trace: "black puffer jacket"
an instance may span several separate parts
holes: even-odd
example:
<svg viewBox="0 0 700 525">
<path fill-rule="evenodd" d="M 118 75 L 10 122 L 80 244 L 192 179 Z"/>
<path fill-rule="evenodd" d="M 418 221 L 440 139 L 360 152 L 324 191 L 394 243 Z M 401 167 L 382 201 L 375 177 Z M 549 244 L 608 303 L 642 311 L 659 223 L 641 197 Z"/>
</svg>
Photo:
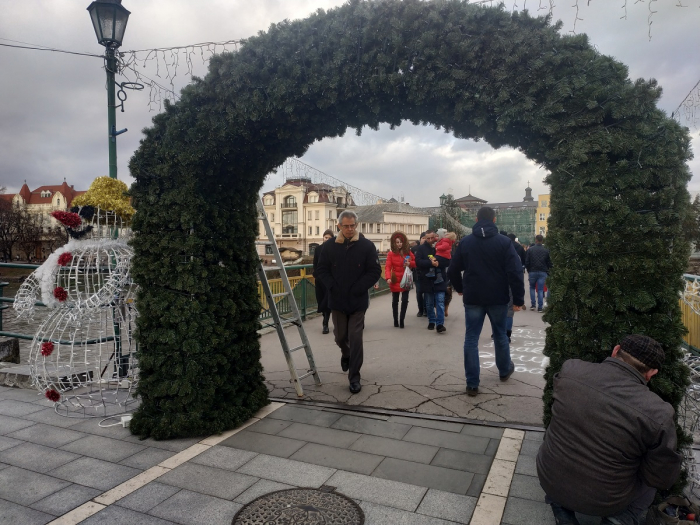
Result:
<svg viewBox="0 0 700 525">
<path fill-rule="evenodd" d="M 314 271 L 315 278 L 321 280 L 328 292 L 328 304 L 330 309 L 341 311 L 348 314 L 368 309 L 369 299 L 368 291 L 379 280 L 381 273 L 381 268 L 374 244 L 358 232 L 352 239 L 348 240 L 340 233 L 335 239 L 330 239 L 322 245 L 318 263 Z"/>
<path fill-rule="evenodd" d="M 648 486 L 659 489 L 669 489 L 680 474 L 681 455 L 676 452 L 676 436 L 673 407 L 648 389 L 644 377 L 630 365 L 616 358 L 609 357 L 603 363 L 597 364 L 575 359 L 567 360 L 554 378 L 552 418 L 537 457 L 537 470 L 541 486 L 553 500 L 564 507 L 587 515 L 602 516 L 614 515 L 624 510 L 634 497 L 635 484 L 639 478 Z"/>
<path fill-rule="evenodd" d="M 550 268 L 553 266 L 550 258 L 549 250 L 541 244 L 537 244 L 531 247 L 526 253 L 525 260 L 525 266 L 528 272 L 543 272 L 548 273 Z"/>
<path fill-rule="evenodd" d="M 462 239 L 454 254 L 448 270 L 450 280 L 455 291 L 463 294 L 464 305 L 504 305 L 510 302 L 512 293 L 513 304 L 519 306 L 524 304 L 524 287 L 522 265 L 512 242 L 508 237 L 499 234 L 497 227 L 492 221 L 479 221 L 474 225 L 472 234 Z"/>
</svg>

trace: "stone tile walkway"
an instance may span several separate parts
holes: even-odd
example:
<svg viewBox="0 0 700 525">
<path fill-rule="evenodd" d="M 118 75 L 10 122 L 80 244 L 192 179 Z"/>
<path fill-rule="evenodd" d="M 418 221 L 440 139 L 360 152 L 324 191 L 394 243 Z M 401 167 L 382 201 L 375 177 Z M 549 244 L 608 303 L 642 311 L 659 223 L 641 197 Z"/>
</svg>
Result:
<svg viewBox="0 0 700 525">
<path fill-rule="evenodd" d="M 462 524 L 489 525 L 514 525 L 547 523 L 547 514 L 532 474 L 532 454 L 536 453 L 538 433 L 459 422 L 435 421 L 418 417 L 354 412 L 330 408 L 273 403 L 240 428 L 219 436 L 169 441 L 139 440 L 122 426 L 100 427 L 98 419 L 68 419 L 55 415 L 49 403 L 32 390 L 0 387 L 0 524 L 54 524 L 58 525 L 110 523 L 229 525 L 234 515 L 247 503 L 261 495 L 286 488 L 331 486 L 359 503 L 369 525 L 399 524 L 432 525 Z"/>
</svg>

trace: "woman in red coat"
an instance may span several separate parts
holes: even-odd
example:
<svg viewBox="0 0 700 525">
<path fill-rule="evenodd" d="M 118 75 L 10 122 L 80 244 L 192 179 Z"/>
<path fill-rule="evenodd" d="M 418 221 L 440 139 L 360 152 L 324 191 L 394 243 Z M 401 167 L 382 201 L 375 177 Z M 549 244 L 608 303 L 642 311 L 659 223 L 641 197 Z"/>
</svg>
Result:
<svg viewBox="0 0 700 525">
<path fill-rule="evenodd" d="M 385 277 L 392 293 L 392 304 L 394 323 L 394 327 L 404 328 L 404 322 L 409 300 L 409 290 L 405 290 L 400 287 L 400 283 L 407 268 L 416 268 L 415 257 L 409 248 L 409 244 L 406 235 L 399 231 L 392 234 L 390 245 L 391 249 L 387 254 L 385 269 Z M 402 294 L 400 318 L 398 308 L 399 294 Z"/>
</svg>

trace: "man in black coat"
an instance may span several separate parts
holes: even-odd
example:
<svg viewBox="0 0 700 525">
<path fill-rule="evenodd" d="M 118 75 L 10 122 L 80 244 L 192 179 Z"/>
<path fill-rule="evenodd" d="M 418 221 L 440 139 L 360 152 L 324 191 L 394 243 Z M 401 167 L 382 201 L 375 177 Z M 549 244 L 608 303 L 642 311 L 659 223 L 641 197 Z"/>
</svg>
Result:
<svg viewBox="0 0 700 525">
<path fill-rule="evenodd" d="M 416 267 L 419 273 L 420 287 L 423 294 L 423 299 L 429 322 L 428 330 L 436 329 L 437 333 L 442 333 L 446 331 L 444 324 L 445 314 L 445 296 L 447 289 L 447 280 L 446 268 L 450 261 L 442 259 L 440 262 L 435 256 L 436 252 L 434 245 L 437 240 L 437 236 L 432 230 L 428 230 L 425 234 L 423 243 L 417 249 L 415 253 Z"/>
<path fill-rule="evenodd" d="M 516 236 L 512 233 L 508 233 L 507 235 L 509 239 L 513 242 L 514 247 L 522 263 L 523 267 L 525 267 L 525 259 L 526 255 L 523 247 L 517 240 Z"/>
<path fill-rule="evenodd" d="M 412 270 L 414 279 L 415 287 L 415 294 L 418 307 L 419 311 L 418 312 L 417 317 L 423 317 L 426 313 L 426 309 L 425 309 L 423 292 L 420 285 L 421 271 L 417 268 Z M 424 244 L 426 232 L 422 232 L 418 243 L 410 248 L 410 249 L 414 256 L 421 245 Z"/>
<path fill-rule="evenodd" d="M 375 245 L 356 230 L 358 221 L 357 215 L 353 211 L 345 210 L 338 216 L 340 233 L 335 239 L 330 239 L 323 244 L 317 268 L 314 273 L 315 277 L 321 281 L 328 291 L 328 302 L 333 320 L 335 341 L 341 350 L 341 369 L 348 372 L 350 390 L 353 394 L 361 391 L 360 372 L 363 361 L 363 334 L 365 313 L 369 305 L 369 289 L 375 285 L 381 276 L 381 269 Z"/>
<path fill-rule="evenodd" d="M 535 238 L 536 244 L 527 251 L 525 261 L 525 267 L 527 268 L 530 288 L 531 310 L 535 310 L 535 290 L 537 295 L 537 311 L 543 313 L 543 305 L 545 281 L 552 266 L 549 251 L 543 244 L 544 237 L 538 234 Z"/>
<path fill-rule="evenodd" d="M 489 207 L 482 207 L 477 214 L 477 222 L 472 229 L 472 234 L 461 240 L 449 266 L 449 276 L 453 287 L 463 298 L 465 309 L 466 330 L 464 346 L 465 371 L 468 396 L 476 396 L 478 392 L 480 369 L 478 343 L 484 320 L 487 315 L 491 323 L 495 349 L 495 359 L 501 381 L 506 381 L 514 372 L 514 365 L 510 357 L 510 351 L 506 328 L 508 305 L 512 291 L 514 310 L 524 305 L 524 286 L 522 265 L 510 239 L 500 234 L 495 224 L 496 216 L 495 211 Z"/>
</svg>

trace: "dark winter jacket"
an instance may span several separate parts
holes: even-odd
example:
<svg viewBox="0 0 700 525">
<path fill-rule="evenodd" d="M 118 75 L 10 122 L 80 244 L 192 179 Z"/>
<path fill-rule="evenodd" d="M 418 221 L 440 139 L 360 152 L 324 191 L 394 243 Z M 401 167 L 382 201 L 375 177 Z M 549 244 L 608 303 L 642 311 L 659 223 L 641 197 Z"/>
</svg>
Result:
<svg viewBox="0 0 700 525">
<path fill-rule="evenodd" d="M 603 363 L 597 364 L 575 359 L 565 361 L 560 371 L 554 378 L 552 418 L 537 457 L 537 470 L 541 486 L 553 500 L 564 507 L 584 514 L 599 516 L 614 515 L 624 510 L 634 497 L 635 483 L 639 480 L 651 488 L 669 489 L 679 475 L 682 457 L 676 450 L 676 433 L 672 406 L 650 391 L 643 376 L 631 366 L 616 358 L 609 357 Z"/>
<path fill-rule="evenodd" d="M 328 294 L 325 286 L 321 280 L 317 278 L 316 269 L 318 266 L 323 244 L 320 244 L 315 250 L 313 262 L 313 273 L 315 280 L 315 294 L 317 301 L 317 312 L 320 313 L 331 311 L 328 305 Z"/>
<path fill-rule="evenodd" d="M 369 299 L 368 291 L 379 279 L 381 275 L 381 268 L 374 244 L 358 232 L 352 239 L 348 240 L 340 233 L 335 239 L 330 239 L 322 245 L 318 263 L 314 273 L 316 279 L 320 279 L 328 291 L 328 302 L 330 309 L 341 311 L 348 314 L 368 309 Z"/>
<path fill-rule="evenodd" d="M 516 252 L 519 257 L 521 261 L 521 264 L 525 267 L 526 252 L 521 244 L 514 241 L 512 241 Z"/>
<path fill-rule="evenodd" d="M 507 237 L 500 234 L 495 224 L 490 221 L 479 221 L 473 226 L 472 234 L 462 239 L 454 253 L 449 269 L 449 277 L 455 291 L 463 294 L 464 305 L 503 305 L 509 303 L 512 291 L 513 304 L 519 306 L 524 304 L 524 287 L 522 265 L 511 240 Z"/>
<path fill-rule="evenodd" d="M 543 272 L 548 273 L 552 265 L 548 249 L 540 244 L 536 244 L 527 251 L 525 259 L 525 266 L 529 273 L 532 272 Z"/>
<path fill-rule="evenodd" d="M 442 273 L 443 279 L 442 283 L 435 284 L 436 277 L 427 277 L 426 275 L 433 266 L 430 259 L 429 255 L 436 256 L 436 249 L 426 241 L 417 248 L 415 253 L 416 267 L 418 269 L 420 284 L 420 292 L 425 293 L 446 292 L 448 279 L 446 268 L 449 264 L 449 260 L 442 258 L 439 260 L 439 264 L 435 269 L 435 274 Z"/>
</svg>

